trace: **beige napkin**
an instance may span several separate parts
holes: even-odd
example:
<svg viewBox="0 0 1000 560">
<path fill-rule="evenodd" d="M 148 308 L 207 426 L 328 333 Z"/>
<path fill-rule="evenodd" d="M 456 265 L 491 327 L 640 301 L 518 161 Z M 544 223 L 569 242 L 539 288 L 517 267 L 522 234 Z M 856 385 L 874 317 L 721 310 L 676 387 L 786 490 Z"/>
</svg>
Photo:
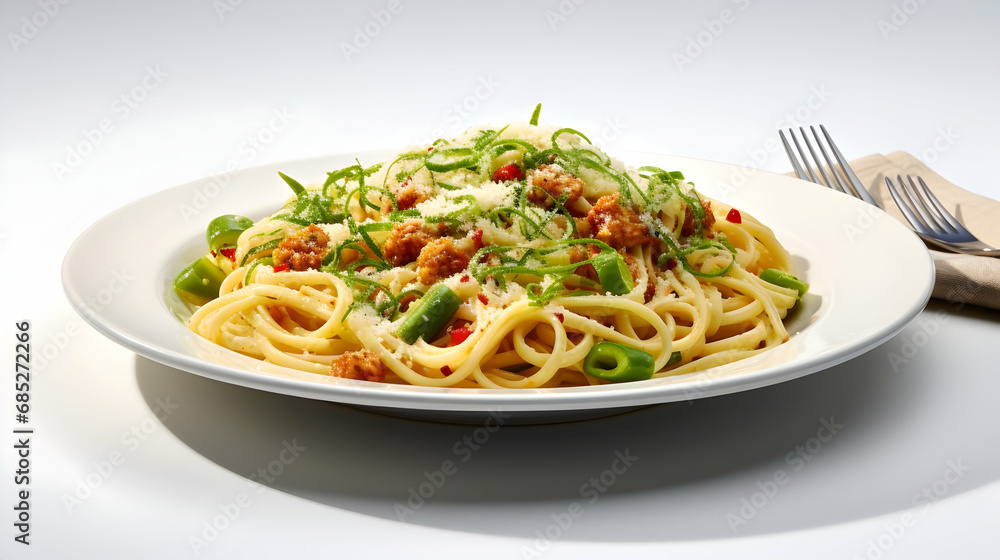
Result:
<svg viewBox="0 0 1000 560">
<path fill-rule="evenodd" d="M 905 179 L 907 174 L 922 177 L 932 191 L 947 209 L 971 232 L 989 245 L 1000 248 L 1000 202 L 967 191 L 951 183 L 933 171 L 912 155 L 900 151 L 886 155 L 876 154 L 851 161 L 850 164 L 858 177 L 881 207 L 909 227 L 907 222 L 891 197 L 884 179 L 887 174 L 895 184 L 897 174 Z M 958 304 L 971 304 L 1000 310 L 1000 258 L 956 254 L 930 249 L 937 272 L 932 297 Z"/>
</svg>

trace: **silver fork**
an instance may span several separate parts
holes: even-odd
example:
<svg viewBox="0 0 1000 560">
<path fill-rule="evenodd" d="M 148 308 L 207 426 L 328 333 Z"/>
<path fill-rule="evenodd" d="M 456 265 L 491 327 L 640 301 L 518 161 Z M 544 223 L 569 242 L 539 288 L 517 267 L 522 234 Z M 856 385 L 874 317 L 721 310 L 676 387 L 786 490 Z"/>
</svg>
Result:
<svg viewBox="0 0 1000 560">
<path fill-rule="evenodd" d="M 894 200 L 917 233 L 923 240 L 937 247 L 960 253 L 993 256 L 1000 256 L 1000 250 L 983 243 L 959 223 L 933 195 L 922 180 L 918 177 L 924 192 L 921 197 L 911 179 L 913 197 L 904 189 L 907 200 L 918 202 L 908 205 L 903 202 L 902 198 L 890 179 L 886 178 L 887 185 Z M 788 156 L 799 178 L 829 187 L 856 197 L 878 207 L 878 205 L 855 174 L 824 126 L 820 125 L 824 137 L 835 157 L 845 181 L 837 171 L 815 127 L 809 126 L 816 144 L 830 171 L 829 175 L 817 155 L 814 146 L 804 128 L 800 127 L 800 133 L 816 167 L 825 182 L 821 182 L 813 172 L 805 151 L 791 128 L 787 130 L 801 158 L 801 165 L 783 131 L 779 133 Z M 924 219 L 922 223 L 910 206 Z M 901 185 L 905 187 L 901 177 L 897 177 Z"/>
<path fill-rule="evenodd" d="M 820 126 L 827 143 L 833 152 L 847 182 L 837 173 L 829 154 L 814 126 L 809 127 L 815 139 L 815 144 L 819 149 L 832 175 L 833 181 L 820 161 L 811 142 L 804 128 L 800 127 L 800 132 L 815 165 L 828 187 L 858 198 L 878 207 L 878 205 L 868 192 L 850 167 L 847 161 L 835 144 L 824 126 Z M 807 156 L 793 130 L 789 128 L 788 132 L 797 149 L 802 161 L 801 166 L 783 131 L 779 130 L 779 134 L 783 143 L 788 156 L 799 178 L 823 185 L 813 172 Z"/>
<path fill-rule="evenodd" d="M 911 177 L 907 175 L 908 185 L 904 182 L 901 176 L 896 176 L 901 188 L 898 190 L 889 177 L 885 178 L 889 192 L 907 220 L 923 239 L 939 246 L 962 253 L 1000 257 L 1000 250 L 981 241 L 970 232 L 947 210 L 930 190 L 920 176 L 916 177 L 920 185 L 919 189 Z"/>
</svg>

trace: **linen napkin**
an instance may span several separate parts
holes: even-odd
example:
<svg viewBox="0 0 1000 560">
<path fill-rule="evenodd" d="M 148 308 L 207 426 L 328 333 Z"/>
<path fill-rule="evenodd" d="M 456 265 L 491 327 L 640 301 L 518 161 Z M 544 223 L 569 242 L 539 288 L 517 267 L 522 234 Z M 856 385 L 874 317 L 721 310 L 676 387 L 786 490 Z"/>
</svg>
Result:
<svg viewBox="0 0 1000 560">
<path fill-rule="evenodd" d="M 920 176 L 945 207 L 971 232 L 989 245 L 1000 248 L 1000 202 L 967 191 L 951 183 L 933 171 L 915 157 L 905 152 L 899 151 L 887 155 L 875 154 L 851 161 L 851 167 L 881 208 L 904 224 L 910 226 L 889 193 L 884 177 L 888 176 L 899 187 L 896 176 Z M 932 297 L 958 304 L 970 304 L 1000 310 L 1000 258 L 957 254 L 930 249 L 936 269 L 936 279 Z"/>
</svg>

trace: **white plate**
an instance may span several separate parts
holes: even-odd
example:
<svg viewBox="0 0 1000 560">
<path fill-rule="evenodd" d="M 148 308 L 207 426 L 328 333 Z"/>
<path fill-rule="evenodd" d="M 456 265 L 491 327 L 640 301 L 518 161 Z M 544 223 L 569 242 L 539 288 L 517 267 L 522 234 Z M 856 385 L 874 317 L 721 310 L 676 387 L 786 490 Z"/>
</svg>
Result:
<svg viewBox="0 0 1000 560">
<path fill-rule="evenodd" d="M 217 215 L 235 213 L 258 219 L 275 211 L 291 193 L 277 175 L 278 169 L 305 183 L 323 181 L 326 172 L 354 163 L 355 155 L 332 156 L 265 166 L 178 186 L 140 200 L 107 216 L 85 231 L 67 252 L 61 277 L 71 305 L 97 330 L 132 351 L 166 365 L 217 380 L 273 392 L 367 407 L 406 416 L 458 421 L 471 420 L 498 409 L 515 416 L 515 421 L 539 422 L 605 415 L 644 405 L 693 399 L 748 390 L 797 378 L 845 361 L 882 343 L 906 326 L 926 306 L 935 277 L 931 257 L 916 235 L 888 215 L 854 198 L 793 178 L 715 162 L 651 154 L 621 154 L 630 165 L 653 165 L 682 172 L 705 194 L 747 211 L 771 227 L 795 258 L 798 274 L 811 284 L 810 291 L 787 321 L 791 341 L 751 358 L 695 374 L 626 384 L 573 388 L 522 390 L 449 389 L 377 384 L 302 373 L 255 360 L 214 345 L 190 332 L 179 319 L 190 313 L 169 288 L 173 277 L 182 267 L 204 252 L 206 224 Z M 360 154 L 363 165 L 386 160 L 391 153 Z"/>
</svg>

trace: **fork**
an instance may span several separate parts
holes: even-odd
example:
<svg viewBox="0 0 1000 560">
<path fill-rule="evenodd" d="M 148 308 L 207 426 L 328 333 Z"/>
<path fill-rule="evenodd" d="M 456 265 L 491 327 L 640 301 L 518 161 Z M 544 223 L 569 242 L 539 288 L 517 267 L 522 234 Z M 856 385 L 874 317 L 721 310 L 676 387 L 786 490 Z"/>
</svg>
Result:
<svg viewBox="0 0 1000 560">
<path fill-rule="evenodd" d="M 810 128 L 816 140 L 815 144 L 819 149 L 825 160 L 834 180 L 829 175 L 816 154 L 813 143 L 811 143 L 804 128 L 800 127 L 800 133 L 819 172 L 828 187 L 856 197 L 877 207 L 878 205 L 865 188 L 849 165 L 823 125 L 819 125 L 840 166 L 847 183 L 838 175 L 828 152 L 824 146 L 814 126 Z M 801 166 L 783 131 L 779 130 L 779 134 L 784 145 L 787 154 L 799 178 L 819 184 L 824 185 L 813 172 L 807 156 L 794 132 L 790 127 L 788 131 L 801 157 Z"/>
<path fill-rule="evenodd" d="M 893 199 L 911 225 L 923 239 L 939 246 L 961 253 L 1000 257 L 1000 250 L 982 242 L 953 217 L 930 190 L 922 178 L 918 176 L 919 190 L 911 177 L 907 175 L 908 185 L 903 180 L 901 176 L 896 175 L 901 189 L 897 189 L 889 177 L 884 178 Z"/>
<path fill-rule="evenodd" d="M 1000 250 L 982 242 L 959 223 L 944 207 L 930 191 L 922 179 L 918 178 L 924 193 L 918 193 L 915 183 L 910 179 L 911 191 L 907 189 L 900 176 L 896 176 L 910 205 L 904 202 L 902 197 L 888 177 L 886 183 L 894 200 L 909 222 L 924 241 L 937 247 L 960 253 L 991 256 L 1000 256 Z M 801 165 L 783 131 L 778 131 L 787 154 L 799 178 L 832 188 L 856 197 L 877 207 L 878 205 L 855 174 L 824 126 L 820 125 L 824 138 L 834 154 L 844 179 L 837 173 L 831 158 L 814 126 L 809 126 L 816 144 L 831 173 L 824 168 L 808 135 L 803 127 L 799 128 L 801 136 L 824 182 L 820 181 L 813 172 L 807 156 L 793 130 L 789 127 L 788 132 L 801 158 Z"/>
</svg>

